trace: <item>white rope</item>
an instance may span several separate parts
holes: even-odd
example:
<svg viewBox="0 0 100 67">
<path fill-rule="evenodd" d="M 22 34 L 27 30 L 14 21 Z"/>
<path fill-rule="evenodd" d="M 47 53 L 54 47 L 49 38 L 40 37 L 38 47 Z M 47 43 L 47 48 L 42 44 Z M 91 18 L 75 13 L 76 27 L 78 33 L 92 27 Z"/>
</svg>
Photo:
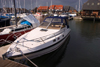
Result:
<svg viewBox="0 0 100 67">
<path fill-rule="evenodd" d="M 22 51 L 18 48 L 16 47 L 17 48 L 19 52 L 21 52 L 24 57 L 36 67 L 39 67 L 37 65 L 24 55 Z"/>
</svg>

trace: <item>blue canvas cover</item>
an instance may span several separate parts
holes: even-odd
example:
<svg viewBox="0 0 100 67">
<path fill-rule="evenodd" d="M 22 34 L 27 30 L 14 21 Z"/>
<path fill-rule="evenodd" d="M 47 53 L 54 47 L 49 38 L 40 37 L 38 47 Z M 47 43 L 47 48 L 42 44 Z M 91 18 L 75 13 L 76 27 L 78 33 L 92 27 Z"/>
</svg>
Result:
<svg viewBox="0 0 100 67">
<path fill-rule="evenodd" d="M 30 26 L 31 26 L 31 23 L 27 21 L 23 21 L 19 24 L 23 25 L 26 24 Z"/>
<path fill-rule="evenodd" d="M 0 18 L 9 18 L 5 16 L 4 16 L 0 16 Z"/>
</svg>

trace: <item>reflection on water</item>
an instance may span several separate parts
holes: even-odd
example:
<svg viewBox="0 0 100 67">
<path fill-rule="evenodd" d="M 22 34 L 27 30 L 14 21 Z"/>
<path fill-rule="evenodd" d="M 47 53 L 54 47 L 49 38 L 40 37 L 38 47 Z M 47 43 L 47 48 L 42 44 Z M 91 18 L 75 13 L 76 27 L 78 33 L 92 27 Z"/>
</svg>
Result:
<svg viewBox="0 0 100 67">
<path fill-rule="evenodd" d="M 60 48 L 53 52 L 42 56 L 38 58 L 31 60 L 39 66 L 37 67 L 54 67 L 60 62 L 61 62 L 62 57 L 63 57 L 68 44 L 70 39 L 70 36 L 69 36 L 64 43 Z M 28 65 L 32 67 L 35 67 L 30 63 L 28 61 Z"/>
</svg>

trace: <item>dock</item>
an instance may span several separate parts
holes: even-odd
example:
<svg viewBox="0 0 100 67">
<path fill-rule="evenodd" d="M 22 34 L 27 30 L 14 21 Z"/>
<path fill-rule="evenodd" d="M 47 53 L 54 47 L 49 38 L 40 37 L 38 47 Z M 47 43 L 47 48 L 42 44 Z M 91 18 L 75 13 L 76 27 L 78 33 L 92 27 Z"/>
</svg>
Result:
<svg viewBox="0 0 100 67">
<path fill-rule="evenodd" d="M 0 47 L 0 67 L 29 67 L 25 65 L 14 61 L 8 59 L 4 60 L 2 58 L 2 54 L 4 54 L 7 50 L 11 44 L 8 45 Z"/>
</svg>

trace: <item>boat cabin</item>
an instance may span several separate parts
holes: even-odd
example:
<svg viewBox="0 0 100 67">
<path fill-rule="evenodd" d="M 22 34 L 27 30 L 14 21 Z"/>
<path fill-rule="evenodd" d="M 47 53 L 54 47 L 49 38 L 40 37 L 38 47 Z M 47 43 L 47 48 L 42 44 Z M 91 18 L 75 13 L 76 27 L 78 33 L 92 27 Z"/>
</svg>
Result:
<svg viewBox="0 0 100 67">
<path fill-rule="evenodd" d="M 61 17 L 56 16 L 52 17 L 49 17 L 45 18 L 45 20 L 41 23 L 40 27 L 47 29 L 60 29 L 66 26 L 68 27 L 66 28 L 69 28 L 66 17 Z"/>
</svg>

